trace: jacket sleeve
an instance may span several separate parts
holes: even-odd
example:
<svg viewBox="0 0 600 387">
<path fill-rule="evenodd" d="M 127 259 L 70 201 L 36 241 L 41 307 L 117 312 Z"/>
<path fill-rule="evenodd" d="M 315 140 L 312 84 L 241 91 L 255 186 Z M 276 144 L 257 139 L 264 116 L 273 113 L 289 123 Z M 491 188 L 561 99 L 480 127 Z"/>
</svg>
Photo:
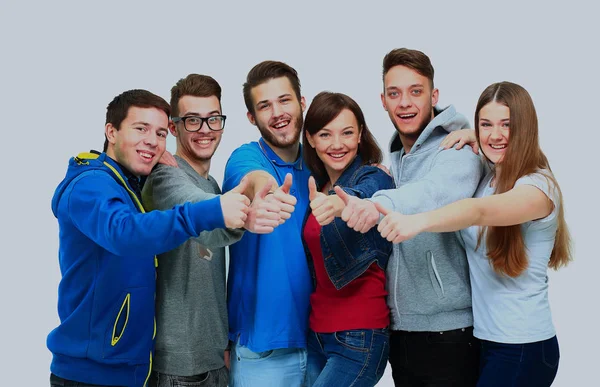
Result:
<svg viewBox="0 0 600 387">
<path fill-rule="evenodd" d="M 144 206 L 149 210 L 167 210 L 187 202 L 193 203 L 197 203 L 220 196 L 206 192 L 192 183 L 184 171 L 178 168 L 160 165 L 155 168 L 146 181 L 142 194 Z M 238 241 L 243 236 L 243 229 L 234 229 L 219 228 L 211 231 L 202 231 L 199 236 L 192 238 L 197 242 L 205 246 L 215 248 L 227 246 Z"/>
<path fill-rule="evenodd" d="M 344 187 L 342 189 L 350 195 L 363 199 L 371 198 L 377 191 L 395 188 L 394 187 L 393 178 L 384 171 L 377 167 L 373 166 L 361 166 L 357 173 L 356 182 L 350 187 Z M 330 191 L 330 193 L 334 193 L 334 191 Z"/>
<path fill-rule="evenodd" d="M 439 151 L 434 160 L 428 173 L 420 179 L 402 185 L 394 189 L 378 191 L 370 200 L 379 203 L 385 207 L 404 214 L 414 214 L 433 210 L 461 199 L 472 197 L 476 190 L 483 172 L 483 164 L 478 155 L 474 154 L 470 148 L 466 147 L 460 150 L 451 149 Z"/>
<path fill-rule="evenodd" d="M 109 175 L 101 170 L 85 176 L 73 183 L 73 187 L 62 200 L 67 200 L 66 205 L 67 216 L 82 233 L 102 247 L 116 255 L 160 254 L 176 247 L 192 236 L 198 236 L 200 232 L 225 227 L 219 197 L 196 203 L 188 203 L 176 206 L 170 210 L 140 213 L 132 205 L 127 192 Z"/>
</svg>

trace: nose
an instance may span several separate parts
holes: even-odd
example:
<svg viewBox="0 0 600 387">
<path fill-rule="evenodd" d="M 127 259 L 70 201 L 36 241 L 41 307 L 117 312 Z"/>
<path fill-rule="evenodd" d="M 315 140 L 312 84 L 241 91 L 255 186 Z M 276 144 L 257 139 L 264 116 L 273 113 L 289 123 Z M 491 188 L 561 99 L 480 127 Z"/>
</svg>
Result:
<svg viewBox="0 0 600 387">
<path fill-rule="evenodd" d="M 401 96 L 400 100 L 399 105 L 404 108 L 409 107 L 412 105 L 412 101 L 411 101 L 409 93 L 402 93 Z"/>
<path fill-rule="evenodd" d="M 283 110 L 281 106 L 277 103 L 273 103 L 272 108 L 272 113 L 274 117 L 278 117 L 282 115 L 283 114 Z"/>
<path fill-rule="evenodd" d="M 336 149 L 341 149 L 342 147 L 342 142 L 339 136 L 332 136 L 332 139 L 331 148 Z"/>
<path fill-rule="evenodd" d="M 497 140 L 501 140 L 502 138 L 502 130 L 500 127 L 496 126 L 494 126 L 490 134 L 490 139 Z"/>
<path fill-rule="evenodd" d="M 210 127 L 209 129 L 208 122 L 204 120 L 203 120 L 200 125 L 200 127 L 197 131 L 197 132 L 202 133 L 209 133 L 210 131 Z"/>
<path fill-rule="evenodd" d="M 158 133 L 153 132 L 149 131 L 149 133 L 145 138 L 144 143 L 149 146 L 154 147 L 156 147 L 158 143 Z"/>
</svg>

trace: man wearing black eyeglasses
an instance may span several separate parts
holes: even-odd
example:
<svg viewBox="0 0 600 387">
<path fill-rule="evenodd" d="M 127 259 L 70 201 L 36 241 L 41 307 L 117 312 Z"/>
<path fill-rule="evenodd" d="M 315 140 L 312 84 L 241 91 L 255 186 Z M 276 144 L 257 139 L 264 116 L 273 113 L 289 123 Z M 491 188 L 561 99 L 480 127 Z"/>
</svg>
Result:
<svg viewBox="0 0 600 387">
<path fill-rule="evenodd" d="M 243 230 L 218 229 L 201 235 L 158 257 L 156 305 L 157 332 L 153 370 L 149 386 L 195 385 L 225 387 L 228 383 L 228 332 L 225 275 L 225 247 L 241 238 Z M 211 76 L 192 74 L 178 81 L 171 91 L 172 118 L 168 128 L 176 138 L 177 149 L 174 156 L 179 168 L 159 164 L 153 171 L 144 185 L 143 194 L 144 205 L 149 209 L 164 209 L 188 201 L 196 202 L 209 199 L 221 193 L 219 185 L 209 173 L 212 158 L 221 140 L 225 127 L 226 116 L 222 114 L 220 85 Z M 276 213 L 272 222 L 263 210 L 262 215 L 251 212 L 244 227 L 252 232 L 268 232 L 280 222 Z"/>
</svg>

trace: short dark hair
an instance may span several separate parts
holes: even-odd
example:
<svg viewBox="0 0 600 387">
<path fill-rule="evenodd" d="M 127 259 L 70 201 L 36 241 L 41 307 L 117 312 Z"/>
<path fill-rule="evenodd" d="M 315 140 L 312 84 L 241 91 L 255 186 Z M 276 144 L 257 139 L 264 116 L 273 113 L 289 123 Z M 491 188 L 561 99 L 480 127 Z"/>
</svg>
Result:
<svg viewBox="0 0 600 387">
<path fill-rule="evenodd" d="M 221 88 L 218 82 L 210 76 L 197 74 L 191 74 L 179 80 L 171 89 L 171 97 L 170 102 L 172 114 L 174 116 L 179 116 L 178 103 L 181 98 L 187 95 L 198 97 L 208 97 L 215 96 L 221 103 Z"/>
<path fill-rule="evenodd" d="M 111 123 L 118 131 L 122 122 L 127 116 L 128 112 L 131 107 L 148 108 L 156 108 L 165 112 L 167 116 L 170 116 L 170 106 L 163 98 L 146 90 L 140 89 L 132 89 L 124 92 L 115 97 L 107 106 L 106 120 L 106 124 Z M 108 139 L 105 138 L 105 141 L 103 151 L 106 152 L 108 145 Z"/>
<path fill-rule="evenodd" d="M 383 77 L 385 82 L 385 76 L 391 68 L 399 65 L 407 67 L 412 69 L 421 75 L 429 79 L 431 88 L 433 89 L 434 81 L 434 69 L 428 56 L 421 51 L 404 48 L 399 48 L 391 51 L 383 58 Z"/>
<path fill-rule="evenodd" d="M 303 156 L 306 163 L 318 182 L 322 184 L 327 181 L 328 176 L 323 163 L 319 158 L 314 148 L 308 143 L 307 134 L 314 135 L 339 115 L 343 110 L 348 109 L 353 113 L 357 121 L 359 127 L 361 140 L 359 144 L 357 153 L 361 158 L 364 165 L 377 163 L 381 163 L 383 158 L 382 152 L 377 143 L 374 137 L 368 128 L 362 111 L 358 104 L 350 97 L 344 94 L 324 91 L 316 95 L 311 104 L 308 110 L 305 118 L 303 134 Z"/>
<path fill-rule="evenodd" d="M 243 94 L 245 103 L 248 111 L 253 115 L 255 114 L 251 93 L 252 88 L 260 85 L 272 79 L 283 77 L 288 78 L 299 102 L 301 98 L 300 83 L 297 72 L 295 69 L 285 63 L 277 61 L 263 61 L 252 68 L 248 74 L 246 81 L 243 86 Z"/>
</svg>

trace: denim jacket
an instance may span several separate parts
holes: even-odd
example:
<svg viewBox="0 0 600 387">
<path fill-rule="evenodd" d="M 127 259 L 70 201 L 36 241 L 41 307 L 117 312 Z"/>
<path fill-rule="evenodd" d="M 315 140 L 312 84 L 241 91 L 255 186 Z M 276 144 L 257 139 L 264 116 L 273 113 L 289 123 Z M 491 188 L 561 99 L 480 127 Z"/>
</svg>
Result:
<svg viewBox="0 0 600 387">
<path fill-rule="evenodd" d="M 334 286 L 339 290 L 361 275 L 375 262 L 385 271 L 392 248 L 392 243 L 381 237 L 375 226 L 364 235 L 348 227 L 341 218 L 336 217 L 333 222 L 321 228 L 320 237 L 321 247 L 327 273 Z M 352 161 L 333 186 L 339 186 L 350 195 L 363 199 L 370 198 L 376 191 L 394 188 L 393 178 L 376 166 L 363 165 L 359 155 Z M 313 261 L 302 232 L 302 239 L 308 261 L 308 265 L 312 275 L 314 286 L 316 281 Z M 303 230 L 311 211 L 310 206 L 304 219 Z M 330 195 L 336 192 L 332 189 L 327 193 Z"/>
</svg>

